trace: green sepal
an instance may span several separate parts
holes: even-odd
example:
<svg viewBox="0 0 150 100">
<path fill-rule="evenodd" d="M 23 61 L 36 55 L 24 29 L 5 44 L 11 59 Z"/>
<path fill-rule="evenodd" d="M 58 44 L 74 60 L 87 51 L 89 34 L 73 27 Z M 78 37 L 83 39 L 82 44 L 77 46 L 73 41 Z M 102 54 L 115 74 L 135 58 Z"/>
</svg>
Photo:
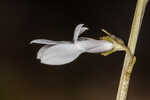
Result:
<svg viewBox="0 0 150 100">
<path fill-rule="evenodd" d="M 105 52 L 100 53 L 101 55 L 106 56 L 107 56 L 115 52 L 116 52 L 113 48 L 112 50 Z"/>
<path fill-rule="evenodd" d="M 108 36 L 106 36 L 100 37 L 100 40 L 106 40 L 112 43 L 113 45 L 113 49 L 109 51 L 105 52 L 102 52 L 101 55 L 106 56 L 107 56 L 117 51 L 122 51 L 129 52 L 129 50 L 125 45 L 124 41 L 121 39 L 113 35 L 106 31 L 107 30 L 102 29 L 102 31 L 106 33 Z"/>
</svg>

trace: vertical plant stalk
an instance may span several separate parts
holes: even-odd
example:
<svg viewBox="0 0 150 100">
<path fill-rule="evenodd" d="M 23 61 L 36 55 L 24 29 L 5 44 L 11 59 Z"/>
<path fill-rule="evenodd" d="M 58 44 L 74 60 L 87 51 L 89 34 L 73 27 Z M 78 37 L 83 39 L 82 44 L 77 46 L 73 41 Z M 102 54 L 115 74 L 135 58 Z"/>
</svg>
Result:
<svg viewBox="0 0 150 100">
<path fill-rule="evenodd" d="M 133 20 L 131 29 L 130 34 L 129 40 L 128 43 L 128 47 L 130 50 L 132 55 L 134 55 L 137 41 L 140 29 L 142 22 L 142 21 L 144 14 L 146 6 L 148 2 L 148 0 L 137 0 L 136 8 L 135 11 Z M 132 70 L 134 66 L 134 59 L 135 61 L 134 57 L 131 56 L 127 53 L 126 53 L 124 62 L 121 76 L 119 86 L 117 95 L 116 100 L 126 100 L 128 91 L 129 84 L 130 80 L 130 75 L 131 77 Z"/>
</svg>

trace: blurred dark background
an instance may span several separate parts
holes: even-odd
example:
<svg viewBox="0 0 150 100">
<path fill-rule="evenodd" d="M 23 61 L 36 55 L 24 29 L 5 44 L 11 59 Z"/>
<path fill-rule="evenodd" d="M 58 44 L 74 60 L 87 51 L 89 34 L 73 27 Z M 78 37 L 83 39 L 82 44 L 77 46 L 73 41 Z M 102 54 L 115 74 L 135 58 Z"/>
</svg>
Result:
<svg viewBox="0 0 150 100">
<path fill-rule="evenodd" d="M 0 44 L 1 42 L 0 49 L 1 52 L 0 57 L 0 100 L 115 100 L 123 62 L 124 58 L 124 52 L 117 52 L 109 56 L 105 57 L 98 54 L 83 54 L 77 59 L 73 62 L 66 65 L 60 66 L 51 66 L 40 64 L 38 59 L 36 61 L 36 54 L 41 45 L 30 45 L 29 42 L 34 39 L 41 38 L 53 40 L 66 40 L 71 41 L 73 37 L 73 32 L 76 25 L 80 23 L 84 23 L 90 29 L 85 36 L 89 36 L 97 39 L 105 34 L 99 31 L 102 27 L 113 33 L 117 36 L 122 38 L 126 43 L 128 39 L 134 11 L 136 3 L 136 0 L 75 0 L 73 1 L 55 0 L 1 0 L 0 2 Z M 150 71 L 149 73 L 150 67 L 149 61 L 150 53 L 149 54 L 150 48 L 149 44 L 150 42 L 149 36 L 150 30 L 150 6 L 148 5 L 144 18 L 142 28 L 140 32 L 139 38 L 136 50 L 137 62 L 135 66 L 131 80 L 130 86 L 128 94 L 128 100 L 150 100 Z"/>
</svg>

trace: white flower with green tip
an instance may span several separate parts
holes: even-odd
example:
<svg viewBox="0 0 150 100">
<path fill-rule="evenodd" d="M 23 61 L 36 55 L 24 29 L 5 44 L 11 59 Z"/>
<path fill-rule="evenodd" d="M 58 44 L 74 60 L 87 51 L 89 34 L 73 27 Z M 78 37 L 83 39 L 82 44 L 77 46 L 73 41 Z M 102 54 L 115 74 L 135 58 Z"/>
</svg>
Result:
<svg viewBox="0 0 150 100">
<path fill-rule="evenodd" d="M 30 42 L 31 44 L 34 43 L 40 44 L 44 44 L 44 46 L 40 48 L 40 49 L 37 54 L 37 59 L 40 59 L 41 63 L 51 65 L 61 65 L 69 63 L 75 60 L 80 54 L 85 53 L 98 53 L 105 52 L 109 51 L 113 49 L 113 44 L 110 42 L 106 40 L 98 40 L 90 38 L 84 37 L 79 37 L 81 34 L 87 30 L 88 30 L 88 28 L 83 26 L 85 24 L 80 24 L 76 26 L 74 33 L 73 41 L 57 41 L 42 39 L 37 39 Z"/>
</svg>

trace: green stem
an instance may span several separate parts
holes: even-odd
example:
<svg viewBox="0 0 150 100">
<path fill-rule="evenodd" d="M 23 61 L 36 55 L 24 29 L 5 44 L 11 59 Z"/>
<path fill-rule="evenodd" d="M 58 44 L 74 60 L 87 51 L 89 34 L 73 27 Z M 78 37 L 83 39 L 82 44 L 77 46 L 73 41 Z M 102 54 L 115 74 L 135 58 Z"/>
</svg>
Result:
<svg viewBox="0 0 150 100">
<path fill-rule="evenodd" d="M 128 44 L 128 48 L 129 48 L 132 54 L 133 55 L 134 55 L 136 46 L 139 33 L 142 22 L 142 21 L 144 14 L 146 6 L 148 2 L 148 0 L 137 0 L 136 8 L 135 11 L 133 20 L 131 30 Z M 130 78 L 132 71 L 135 61 L 135 59 L 132 55 L 131 57 L 127 52 L 126 54 L 123 67 L 121 76 L 120 81 L 120 82 L 117 95 L 116 100 L 126 100 L 127 96 L 128 88 L 129 86 Z"/>
</svg>

